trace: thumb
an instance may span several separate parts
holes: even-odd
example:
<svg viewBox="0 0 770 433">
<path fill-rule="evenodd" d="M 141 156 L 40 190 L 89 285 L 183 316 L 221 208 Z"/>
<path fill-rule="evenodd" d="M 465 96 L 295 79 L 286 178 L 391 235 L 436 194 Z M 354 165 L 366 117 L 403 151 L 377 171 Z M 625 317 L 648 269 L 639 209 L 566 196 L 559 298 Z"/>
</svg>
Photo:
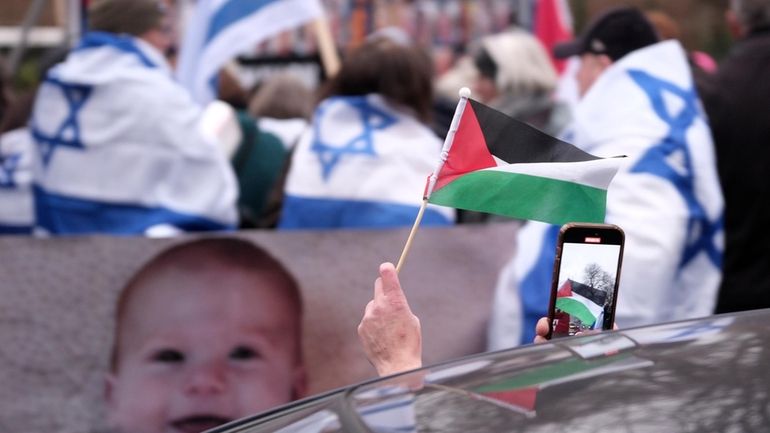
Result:
<svg viewBox="0 0 770 433">
<path fill-rule="evenodd" d="M 406 299 L 400 284 L 396 270 L 392 263 L 387 262 L 380 265 L 379 271 L 381 278 L 382 296 L 392 302 L 395 301 L 402 301 L 406 304 Z"/>
</svg>

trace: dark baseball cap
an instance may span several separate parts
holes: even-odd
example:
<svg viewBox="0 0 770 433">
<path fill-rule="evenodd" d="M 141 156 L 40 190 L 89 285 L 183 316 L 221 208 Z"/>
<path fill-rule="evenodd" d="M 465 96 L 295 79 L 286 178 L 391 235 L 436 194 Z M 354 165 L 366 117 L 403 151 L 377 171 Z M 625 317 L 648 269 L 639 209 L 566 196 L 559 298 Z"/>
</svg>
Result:
<svg viewBox="0 0 770 433">
<path fill-rule="evenodd" d="M 565 58 L 586 53 L 604 54 L 616 61 L 632 51 L 657 43 L 660 39 L 651 23 L 647 20 L 642 12 L 638 9 L 629 7 L 611 9 L 595 19 L 580 36 L 572 41 L 558 44 L 554 48 L 554 55 L 558 58 Z"/>
</svg>

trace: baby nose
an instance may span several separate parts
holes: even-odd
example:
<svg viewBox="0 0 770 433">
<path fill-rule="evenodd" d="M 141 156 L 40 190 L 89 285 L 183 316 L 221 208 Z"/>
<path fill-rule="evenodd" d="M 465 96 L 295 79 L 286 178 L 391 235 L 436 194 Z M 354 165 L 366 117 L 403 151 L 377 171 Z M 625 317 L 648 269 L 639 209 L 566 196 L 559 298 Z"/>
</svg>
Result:
<svg viewBox="0 0 770 433">
<path fill-rule="evenodd" d="M 223 362 L 212 361 L 193 367 L 188 378 L 186 386 L 186 391 L 190 394 L 215 394 L 223 392 L 226 387 L 226 367 Z"/>
</svg>

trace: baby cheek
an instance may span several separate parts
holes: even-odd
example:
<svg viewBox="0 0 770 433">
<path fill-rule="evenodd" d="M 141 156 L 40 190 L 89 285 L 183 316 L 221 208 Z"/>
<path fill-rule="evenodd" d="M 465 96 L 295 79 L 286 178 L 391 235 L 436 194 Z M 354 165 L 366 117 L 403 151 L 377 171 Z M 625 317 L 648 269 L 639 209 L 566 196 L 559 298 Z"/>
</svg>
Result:
<svg viewBox="0 0 770 433">
<path fill-rule="evenodd" d="M 250 415 L 290 402 L 293 396 L 294 386 L 292 371 L 284 365 L 268 365 L 262 362 L 262 365 L 253 365 L 248 368 L 238 368 L 234 373 L 233 385 L 238 401 L 239 412 L 238 416 L 242 417 Z"/>
<path fill-rule="evenodd" d="M 143 374 L 128 374 L 121 378 L 115 391 L 116 405 L 112 406 L 110 416 L 118 431 L 125 432 L 161 432 L 165 424 L 166 414 L 170 401 L 173 384 L 166 378 Z"/>
</svg>

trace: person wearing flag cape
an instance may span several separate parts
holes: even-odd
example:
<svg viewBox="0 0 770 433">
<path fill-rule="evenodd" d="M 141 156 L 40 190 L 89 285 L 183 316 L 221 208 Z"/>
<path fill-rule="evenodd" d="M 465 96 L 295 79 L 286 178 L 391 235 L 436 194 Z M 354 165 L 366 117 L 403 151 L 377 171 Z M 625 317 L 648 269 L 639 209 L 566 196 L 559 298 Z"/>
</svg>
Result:
<svg viewBox="0 0 770 433">
<path fill-rule="evenodd" d="M 35 144 L 33 170 L 37 232 L 52 234 L 78 234 L 95 233 L 165 235 L 184 231 L 223 230 L 235 228 L 237 216 L 235 203 L 238 191 L 232 168 L 213 134 L 207 136 L 203 128 L 203 110 L 193 101 L 188 92 L 173 80 L 170 66 L 163 55 L 173 44 L 171 24 L 164 2 L 157 0 L 93 0 L 89 7 L 89 31 L 64 61 L 49 71 L 37 94 L 30 127 Z"/>
<path fill-rule="evenodd" d="M 347 56 L 339 73 L 327 83 L 322 92 L 322 99 L 314 114 L 311 127 L 301 138 L 294 151 L 284 190 L 285 194 L 278 227 L 285 230 L 304 229 L 385 228 L 409 226 L 420 207 L 420 192 L 441 151 L 441 142 L 426 124 L 430 116 L 432 95 L 431 66 L 428 56 L 398 30 L 372 34 L 367 41 Z M 431 207 L 424 213 L 427 225 L 444 226 L 453 224 L 455 217 L 454 209 Z"/>
<path fill-rule="evenodd" d="M 575 109 L 573 126 L 567 135 L 578 148 L 597 156 L 627 155 L 607 192 L 606 222 L 622 227 L 626 235 L 626 246 L 615 321 L 621 328 L 708 315 L 713 312 L 716 292 L 721 277 L 723 200 L 719 186 L 710 131 L 694 85 L 684 50 L 677 41 L 659 42 L 656 33 L 638 9 L 618 8 L 607 12 L 592 23 L 581 37 L 556 49 L 556 54 L 562 56 L 581 55 L 581 66 L 576 77 L 583 97 Z M 495 350 L 532 341 L 535 322 L 546 314 L 558 226 L 530 221 L 518 234 L 516 255 L 503 269 L 499 278 L 490 326 L 489 349 Z"/>
</svg>

